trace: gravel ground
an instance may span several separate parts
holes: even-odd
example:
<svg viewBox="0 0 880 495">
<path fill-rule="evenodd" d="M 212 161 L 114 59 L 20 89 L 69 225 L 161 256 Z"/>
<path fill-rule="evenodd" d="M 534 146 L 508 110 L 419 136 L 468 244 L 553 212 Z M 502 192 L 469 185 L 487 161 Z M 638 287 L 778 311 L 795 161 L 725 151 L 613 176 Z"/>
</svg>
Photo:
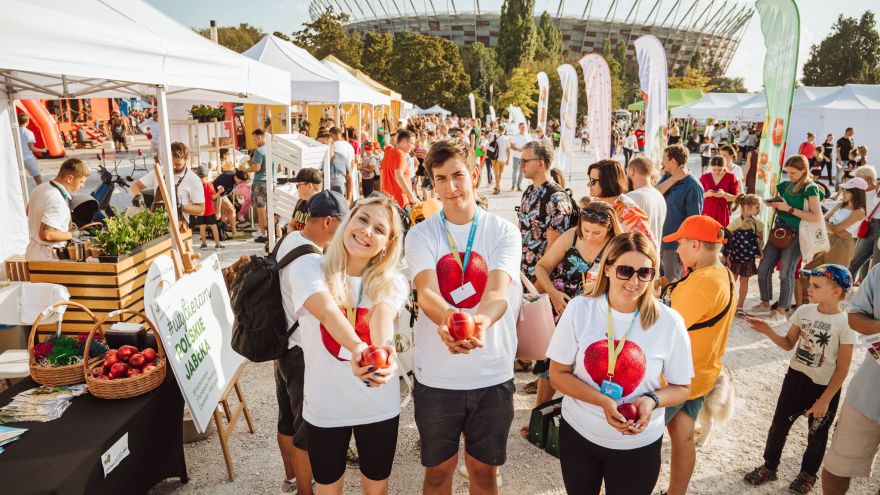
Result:
<svg viewBox="0 0 880 495">
<path fill-rule="evenodd" d="M 799 471 L 800 457 L 806 444 L 806 422 L 800 419 L 792 429 L 784 452 L 778 481 L 757 489 L 742 482 L 743 475 L 760 463 L 767 431 L 790 355 L 747 327 L 742 321 L 736 320 L 731 332 L 724 361 L 732 370 L 736 392 L 736 412 L 730 422 L 714 430 L 709 440 L 698 452 L 697 466 L 688 493 L 699 495 L 724 495 L 787 493 L 787 485 Z M 184 486 L 174 479 L 156 485 L 152 493 L 209 494 L 276 493 L 284 474 L 275 438 L 276 409 L 272 364 L 249 364 L 242 376 L 243 389 L 256 423 L 256 433 L 251 436 L 241 420 L 231 441 L 236 480 L 229 483 L 217 436 L 185 446 L 190 482 Z M 518 391 L 515 397 L 516 416 L 508 440 L 508 462 L 501 470 L 503 481 L 502 493 L 513 494 L 548 495 L 564 493 L 558 461 L 519 437 L 519 428 L 527 424 L 534 397 Z M 423 471 L 419 463 L 418 438 L 411 404 L 402 412 L 399 439 L 393 472 L 390 479 L 390 492 L 396 494 L 420 493 Z M 490 210 L 514 221 L 513 207 L 518 203 L 519 194 L 506 187 L 500 196 L 492 196 L 487 188 L 480 191 L 490 199 Z M 249 241 L 232 241 L 220 257 L 227 264 L 241 255 L 259 252 L 261 246 Z M 880 484 L 875 478 L 854 480 L 849 493 L 857 495 L 875 494 Z M 586 192 L 586 172 L 584 167 L 571 178 L 576 199 Z M 655 492 L 666 486 L 668 480 L 669 444 L 664 442 L 661 475 Z M 356 469 L 348 469 L 345 493 L 359 493 Z M 467 481 L 456 475 L 453 493 L 467 493 Z M 47 176 L 53 173 L 60 161 L 40 161 Z M 517 391 L 532 379 L 531 374 L 519 373 L 516 377 Z M 860 347 L 855 353 L 851 374 L 862 362 L 865 352 Z M 114 204 L 127 205 L 127 197 L 123 192 L 114 198 Z M 691 157 L 691 170 L 699 173 L 699 158 Z M 575 163 L 586 164 L 586 155 L 576 152 Z M 84 191 L 91 191 L 96 180 L 94 173 Z M 746 303 L 749 307 L 757 299 L 754 294 Z M 880 472 L 880 461 L 875 461 L 874 472 Z M 502 183 L 509 186 L 509 170 Z M 822 494 L 821 486 L 817 486 L 813 493 Z M 753 279 L 753 293 L 757 292 Z"/>
</svg>

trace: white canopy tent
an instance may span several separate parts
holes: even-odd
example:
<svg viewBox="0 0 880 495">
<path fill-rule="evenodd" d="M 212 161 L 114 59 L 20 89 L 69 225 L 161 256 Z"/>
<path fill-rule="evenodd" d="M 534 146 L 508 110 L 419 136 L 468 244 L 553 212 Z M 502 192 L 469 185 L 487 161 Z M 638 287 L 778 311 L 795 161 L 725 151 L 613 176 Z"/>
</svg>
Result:
<svg viewBox="0 0 880 495">
<path fill-rule="evenodd" d="M 753 95 L 748 99 L 739 103 L 728 109 L 724 110 L 724 115 L 730 116 L 729 120 L 737 120 L 747 122 L 759 122 L 763 121 L 766 115 L 766 98 L 764 90 Z M 817 99 L 827 96 L 839 90 L 841 86 L 829 87 L 817 87 L 801 86 L 796 89 L 792 105 L 793 112 L 792 121 L 793 125 L 796 120 L 797 110 L 802 106 Z"/>
<path fill-rule="evenodd" d="M 672 118 L 691 118 L 704 119 L 733 120 L 724 114 L 724 110 L 731 108 L 736 104 L 745 100 L 753 95 L 746 93 L 708 93 L 699 99 L 685 105 L 671 109 Z"/>
<path fill-rule="evenodd" d="M 164 145 L 160 150 L 160 161 L 171 170 L 167 98 L 207 101 L 241 101 L 290 104 L 289 74 L 239 55 L 208 40 L 139 0 L 82 0 L 75 2 L 60 0 L 0 0 L 0 9 L 10 13 L 0 36 L 0 115 L 0 207 L 7 212 L 6 235 L 0 238 L 0 259 L 23 253 L 27 242 L 27 226 L 24 212 L 27 190 L 24 171 L 20 159 L 20 146 L 14 107 L 14 99 L 117 97 L 156 97 L 160 113 L 160 134 Z"/>
<path fill-rule="evenodd" d="M 390 96 L 383 94 L 368 86 L 359 80 L 344 68 L 328 60 L 323 60 L 321 63 L 334 74 L 335 74 L 338 80 L 343 81 L 357 89 L 359 96 L 357 102 L 375 105 L 384 105 L 390 107 L 391 101 Z"/>
<path fill-rule="evenodd" d="M 418 110 L 418 115 L 451 115 L 451 112 L 445 109 L 438 105 L 435 105 L 426 109 L 422 109 Z"/>
</svg>

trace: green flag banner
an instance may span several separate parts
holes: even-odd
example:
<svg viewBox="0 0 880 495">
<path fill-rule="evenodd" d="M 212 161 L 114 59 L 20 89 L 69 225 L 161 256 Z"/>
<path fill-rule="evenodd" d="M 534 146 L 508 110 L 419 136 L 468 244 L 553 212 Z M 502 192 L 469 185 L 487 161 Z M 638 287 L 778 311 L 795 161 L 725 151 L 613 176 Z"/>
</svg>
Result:
<svg viewBox="0 0 880 495">
<path fill-rule="evenodd" d="M 779 179 L 780 170 L 789 128 L 793 94 L 795 89 L 799 40 L 799 12 L 794 0 L 758 0 L 756 4 L 765 41 L 766 53 L 763 71 L 767 108 L 759 149 L 756 188 L 756 194 L 766 199 L 771 196 Z M 770 214 L 768 207 L 765 211 L 765 216 Z"/>
</svg>

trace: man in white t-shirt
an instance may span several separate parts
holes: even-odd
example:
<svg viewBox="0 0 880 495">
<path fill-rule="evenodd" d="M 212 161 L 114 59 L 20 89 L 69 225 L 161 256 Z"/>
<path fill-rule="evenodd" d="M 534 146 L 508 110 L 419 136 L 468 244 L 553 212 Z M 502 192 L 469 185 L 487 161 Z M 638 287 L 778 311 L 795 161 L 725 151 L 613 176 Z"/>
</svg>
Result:
<svg viewBox="0 0 880 495">
<path fill-rule="evenodd" d="M 42 179 L 35 153 L 37 152 L 46 153 L 48 149 L 36 147 L 36 139 L 34 133 L 27 128 L 30 121 L 30 117 L 27 113 L 18 114 L 19 132 L 22 158 L 25 168 L 32 177 L 37 185 L 42 184 Z"/>
<path fill-rule="evenodd" d="M 70 232 L 71 214 L 69 203 L 72 195 L 83 186 L 89 174 L 89 170 L 83 162 L 74 157 L 63 162 L 55 179 L 35 187 L 30 196 L 26 210 L 27 214 L 29 234 L 29 242 L 26 249 L 25 258 L 29 261 L 49 261 L 58 259 L 53 249 L 63 247 L 74 235 Z"/>
<path fill-rule="evenodd" d="M 496 143 L 498 155 L 493 164 L 493 171 L 495 182 L 493 194 L 500 194 L 501 182 L 501 177 L 505 167 L 509 160 L 510 154 L 510 139 L 506 134 L 506 132 L 503 126 L 502 126 L 497 129 L 497 136 Z"/>
<path fill-rule="evenodd" d="M 168 193 L 176 193 L 178 208 L 178 216 L 187 223 L 191 215 L 203 215 L 205 207 L 204 187 L 202 181 L 188 166 L 188 155 L 186 146 L 179 142 L 172 142 L 171 147 L 175 190 Z M 132 184 L 130 191 L 135 206 L 143 206 L 142 190 L 153 190 L 158 200 L 158 182 L 154 171 L 150 171 Z"/>
<path fill-rule="evenodd" d="M 520 164 L 521 156 L 521 151 L 525 144 L 532 140 L 527 128 L 526 123 L 521 122 L 518 127 L 518 133 L 510 136 L 510 152 L 512 171 L 511 191 L 522 191 L 521 184 L 523 176 Z"/>
<path fill-rule="evenodd" d="M 309 458 L 305 423 L 302 417 L 305 361 L 301 345 L 301 333 L 295 330 L 289 337 L 287 350 L 274 364 L 277 402 L 279 410 L 277 428 L 277 440 L 285 468 L 286 478 L 282 485 L 282 493 L 294 492 L 306 495 L 311 494 L 312 473 Z M 293 232 L 283 238 L 279 243 L 275 257 L 277 262 L 283 262 L 284 257 L 300 246 L 311 244 L 322 251 L 333 237 L 342 220 L 350 212 L 344 196 L 334 191 L 326 190 L 313 195 L 307 203 L 309 217 L 302 231 Z M 320 255 L 311 253 L 302 255 L 279 270 L 280 287 L 287 327 L 291 329 L 298 320 L 293 301 L 295 284 L 299 280 L 295 266 L 301 260 Z"/>
<path fill-rule="evenodd" d="M 347 167 L 347 171 L 344 175 L 345 184 L 344 195 L 350 204 L 354 199 L 354 181 L 352 171 L 357 169 L 357 165 L 355 161 L 356 155 L 353 147 L 345 138 L 339 128 L 334 127 L 330 129 L 330 134 L 333 141 L 333 151 L 335 155 L 340 155 L 345 157 Z"/>
<path fill-rule="evenodd" d="M 627 166 L 627 174 L 630 185 L 630 192 L 626 194 L 647 214 L 650 227 L 659 250 L 663 227 L 666 216 L 666 201 L 663 195 L 652 184 L 651 179 L 654 174 L 654 166 L 650 159 L 641 155 L 632 159 Z"/>
<path fill-rule="evenodd" d="M 521 234 L 513 224 L 478 207 L 476 203 L 477 169 L 469 164 L 467 142 L 445 141 L 433 144 L 423 164 L 443 205 L 443 212 L 415 225 L 406 237 L 406 261 L 418 295 L 420 314 L 415 326 L 415 351 L 414 366 L 417 382 L 414 392 L 415 418 L 421 439 L 421 460 L 426 469 L 423 493 L 449 493 L 458 458 L 460 438 L 464 435 L 465 461 L 472 493 L 497 493 L 496 469 L 505 463 L 507 439 L 513 418 L 513 362 L 517 348 L 516 324 L 521 298 L 520 280 Z M 473 315 L 475 326 L 473 337 L 457 340 L 452 337 L 446 324 L 448 318 L 458 310 Z"/>
<path fill-rule="evenodd" d="M 151 151 L 154 155 L 158 157 L 160 141 L 160 127 L 158 122 L 159 116 L 158 110 L 154 110 L 150 118 L 145 119 L 139 126 L 141 130 L 150 141 Z"/>
</svg>

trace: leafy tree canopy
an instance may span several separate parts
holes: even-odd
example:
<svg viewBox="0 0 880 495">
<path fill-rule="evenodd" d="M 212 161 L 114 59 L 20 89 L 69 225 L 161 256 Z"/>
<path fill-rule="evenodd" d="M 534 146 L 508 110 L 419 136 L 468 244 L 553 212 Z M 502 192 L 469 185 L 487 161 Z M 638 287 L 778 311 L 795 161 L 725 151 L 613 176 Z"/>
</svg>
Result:
<svg viewBox="0 0 880 495">
<path fill-rule="evenodd" d="M 309 23 L 304 23 L 302 29 L 293 33 L 292 39 L 294 43 L 305 49 L 318 59 L 322 59 L 329 55 L 333 55 L 352 67 L 357 69 L 361 68 L 361 54 L 363 42 L 357 33 L 347 34 L 342 26 L 349 20 L 349 15 L 345 13 L 336 13 L 329 7 L 321 16 Z"/>
<path fill-rule="evenodd" d="M 537 60 L 549 59 L 553 61 L 561 61 L 563 50 L 562 36 L 560 31 L 554 24 L 553 19 L 547 11 L 544 11 L 541 16 L 537 28 L 537 40 L 534 59 Z"/>
<path fill-rule="evenodd" d="M 537 41 L 537 30 L 533 19 L 534 0 L 505 0 L 501 8 L 498 44 L 496 48 L 498 59 L 505 73 L 510 74 L 513 69 L 524 65 L 532 61 L 534 57 Z"/>
<path fill-rule="evenodd" d="M 683 76 L 672 76 L 668 78 L 668 88 L 699 89 L 708 92 L 712 89 L 711 85 L 709 84 L 710 78 L 702 73 L 700 70 L 692 67 L 687 67 Z"/>
<path fill-rule="evenodd" d="M 498 100 L 500 108 L 505 108 L 511 105 L 519 106 L 522 110 L 526 118 L 530 117 L 537 105 L 536 97 L 538 93 L 536 73 L 524 67 L 516 67 L 511 73 L 506 90 L 499 96 Z"/>
<path fill-rule="evenodd" d="M 265 34 L 259 27 L 252 26 L 247 23 L 241 23 L 238 27 L 232 26 L 226 26 L 218 27 L 218 43 L 223 46 L 238 53 L 244 52 L 258 42 Z M 210 28 L 202 28 L 200 29 L 194 29 L 201 35 L 210 39 Z"/>
<path fill-rule="evenodd" d="M 832 32 L 818 44 L 812 46 L 807 60 L 804 65 L 802 83 L 806 85 L 819 86 L 835 86 L 850 83 L 873 84 L 880 83 L 880 34 L 877 30 L 874 13 L 867 10 L 859 19 L 840 15 L 832 28 Z"/>
<path fill-rule="evenodd" d="M 458 47 L 452 41 L 442 38 L 410 33 L 398 33 L 393 40 L 393 54 L 392 63 L 394 79 L 392 87 L 401 93 L 404 99 L 411 101 L 424 108 L 431 105 L 438 104 L 461 115 L 469 114 L 469 104 L 467 96 L 471 89 L 470 77 L 465 71 Z"/>
</svg>

